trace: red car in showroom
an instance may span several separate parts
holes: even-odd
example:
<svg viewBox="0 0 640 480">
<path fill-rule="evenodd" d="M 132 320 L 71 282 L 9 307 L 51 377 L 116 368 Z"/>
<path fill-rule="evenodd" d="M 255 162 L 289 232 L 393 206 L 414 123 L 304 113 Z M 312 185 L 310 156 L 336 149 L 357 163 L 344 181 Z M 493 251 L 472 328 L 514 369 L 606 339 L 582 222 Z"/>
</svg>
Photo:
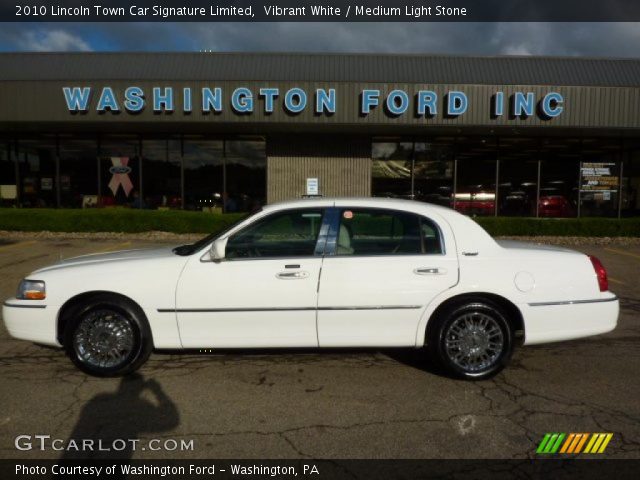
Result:
<svg viewBox="0 0 640 480">
<path fill-rule="evenodd" d="M 541 217 L 570 217 L 575 216 L 575 208 L 569 199 L 561 193 L 560 189 L 554 188 L 541 188 L 538 204 L 538 215 Z"/>
</svg>

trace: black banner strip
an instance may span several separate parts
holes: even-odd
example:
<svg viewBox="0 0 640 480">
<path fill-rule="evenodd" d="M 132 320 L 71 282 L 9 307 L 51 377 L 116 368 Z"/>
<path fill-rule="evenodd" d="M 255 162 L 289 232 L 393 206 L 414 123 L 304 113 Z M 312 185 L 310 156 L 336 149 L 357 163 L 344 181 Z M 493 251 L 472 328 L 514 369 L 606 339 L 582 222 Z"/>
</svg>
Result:
<svg viewBox="0 0 640 480">
<path fill-rule="evenodd" d="M 309 459 L 287 460 L 124 460 L 0 460 L 0 476 L 3 480 L 62 479 L 75 478 L 104 480 L 125 478 L 147 480 L 164 478 L 192 480 L 246 478 L 259 479 L 290 479 L 345 480 L 364 479 L 371 480 L 452 478 L 457 479 L 497 480 L 519 478 L 602 480 L 608 478 L 619 480 L 636 479 L 640 460 L 617 460 L 561 459 L 504 460 L 319 460 Z"/>
<path fill-rule="evenodd" d="M 633 0 L 444 0 L 411 1 L 403 0 L 328 0 L 323 1 L 301 0 L 222 0 L 218 2 L 207 0 L 115 0 L 107 2 L 95 0 L 20 0 L 13 2 L 4 2 L 0 9 L 0 22 L 282 22 L 506 22 L 629 22 L 640 21 L 640 2 Z"/>
</svg>

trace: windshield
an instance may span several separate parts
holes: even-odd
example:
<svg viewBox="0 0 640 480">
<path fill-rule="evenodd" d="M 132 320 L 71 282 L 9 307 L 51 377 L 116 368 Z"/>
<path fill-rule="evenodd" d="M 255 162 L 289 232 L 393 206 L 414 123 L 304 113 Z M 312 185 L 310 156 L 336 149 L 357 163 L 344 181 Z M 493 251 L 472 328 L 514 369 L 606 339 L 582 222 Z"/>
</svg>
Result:
<svg viewBox="0 0 640 480">
<path fill-rule="evenodd" d="M 247 219 L 248 215 L 243 217 L 229 226 L 221 232 L 214 232 L 195 242 L 196 243 L 182 245 L 177 247 L 172 250 L 176 255 L 187 256 L 196 252 L 219 237 L 225 234 Z M 253 215 L 259 212 L 260 210 L 251 213 Z"/>
</svg>

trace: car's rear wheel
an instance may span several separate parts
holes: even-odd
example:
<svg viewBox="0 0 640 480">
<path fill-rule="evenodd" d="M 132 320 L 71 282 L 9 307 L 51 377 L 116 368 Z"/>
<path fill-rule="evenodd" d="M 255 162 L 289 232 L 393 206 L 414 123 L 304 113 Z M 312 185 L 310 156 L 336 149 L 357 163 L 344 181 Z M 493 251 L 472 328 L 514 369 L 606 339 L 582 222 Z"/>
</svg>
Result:
<svg viewBox="0 0 640 480">
<path fill-rule="evenodd" d="M 73 363 L 84 372 L 97 376 L 120 376 L 135 371 L 148 359 L 152 349 L 150 330 L 146 319 L 138 308 L 119 298 L 106 296 L 98 296 L 91 299 L 81 308 L 77 310 L 67 324 L 65 330 L 65 348 Z"/>
<path fill-rule="evenodd" d="M 450 373 L 460 378 L 475 380 L 480 380 L 492 377 L 504 368 L 511 357 L 513 349 L 513 333 L 504 311 L 498 306 L 490 302 L 480 300 L 454 305 L 441 312 L 434 320 L 435 324 L 428 330 L 427 347 L 433 358 Z"/>
</svg>

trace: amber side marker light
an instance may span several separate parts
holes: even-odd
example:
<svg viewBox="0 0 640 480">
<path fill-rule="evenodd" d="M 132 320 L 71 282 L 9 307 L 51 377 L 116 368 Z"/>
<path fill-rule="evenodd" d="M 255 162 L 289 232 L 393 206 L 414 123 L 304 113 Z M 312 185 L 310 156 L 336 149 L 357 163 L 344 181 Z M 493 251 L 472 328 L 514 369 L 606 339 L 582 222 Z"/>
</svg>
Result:
<svg viewBox="0 0 640 480">
<path fill-rule="evenodd" d="M 16 294 L 16 298 L 26 300 L 42 300 L 46 298 L 45 282 L 41 281 L 27 280 L 26 279 L 21 281 Z"/>
<path fill-rule="evenodd" d="M 46 298 L 46 294 L 43 292 L 32 290 L 28 291 L 24 291 L 24 297 L 25 299 L 36 300 L 41 300 Z"/>
<path fill-rule="evenodd" d="M 608 291 L 609 287 L 608 283 L 608 279 L 606 270 L 601 261 L 595 256 L 589 255 L 589 258 L 592 264 L 597 277 L 598 282 L 600 291 L 603 292 Z"/>
</svg>

